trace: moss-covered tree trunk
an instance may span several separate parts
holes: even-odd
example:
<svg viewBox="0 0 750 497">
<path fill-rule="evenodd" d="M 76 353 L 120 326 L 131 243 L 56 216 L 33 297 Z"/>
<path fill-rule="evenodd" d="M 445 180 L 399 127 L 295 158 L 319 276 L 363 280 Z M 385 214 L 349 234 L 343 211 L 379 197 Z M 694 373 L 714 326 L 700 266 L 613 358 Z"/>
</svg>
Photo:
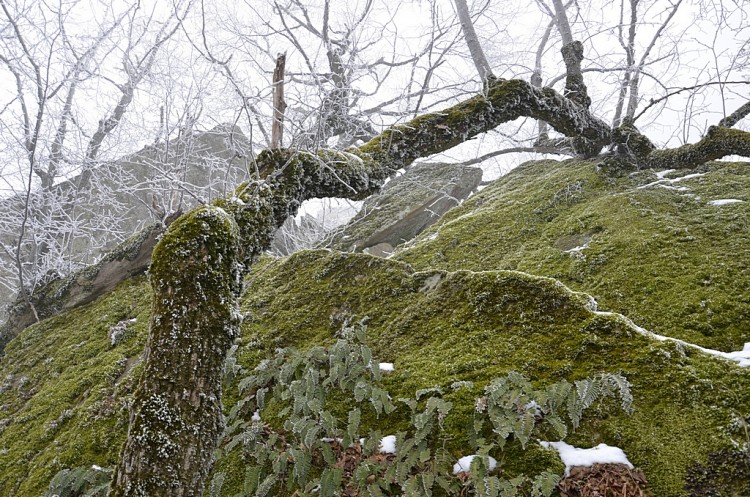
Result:
<svg viewBox="0 0 750 497">
<path fill-rule="evenodd" d="M 201 496 L 222 429 L 221 380 L 225 356 L 237 331 L 241 280 L 251 263 L 270 245 L 275 229 L 308 198 L 330 196 L 363 199 L 375 191 L 390 175 L 412 163 L 415 159 L 444 151 L 502 123 L 524 116 L 543 120 L 568 137 L 585 141 L 584 154 L 593 155 L 615 138 L 623 141 L 640 135 L 633 129 L 629 134 L 615 133 L 585 107 L 548 88 L 537 88 L 521 80 L 488 80 L 487 92 L 438 113 L 421 116 L 405 124 L 391 128 L 358 149 L 341 152 L 323 150 L 315 154 L 285 150 L 264 151 L 256 159 L 263 178 L 240 186 L 232 197 L 192 211 L 174 222 L 155 249 L 150 273 L 154 297 L 144 376 L 136 393 L 129 433 L 111 490 L 111 497 Z M 695 151 L 659 156 L 659 167 L 674 167 L 670 160 L 681 160 Z M 723 139 L 742 147 L 750 134 L 732 131 Z M 637 155 L 644 159 L 655 153 L 652 146 L 639 147 Z M 698 149 L 715 151 L 708 143 Z"/>
<path fill-rule="evenodd" d="M 151 284 L 154 290 L 149 341 L 146 350 L 147 369 L 134 399 L 137 407 L 131 418 L 128 437 L 111 496 L 200 496 L 210 467 L 211 455 L 223 430 L 220 392 L 224 354 L 236 333 L 238 322 L 236 303 L 240 282 L 238 259 L 240 239 L 237 224 L 231 215 L 218 207 L 201 207 L 176 221 L 154 250 L 151 268 Z"/>
</svg>

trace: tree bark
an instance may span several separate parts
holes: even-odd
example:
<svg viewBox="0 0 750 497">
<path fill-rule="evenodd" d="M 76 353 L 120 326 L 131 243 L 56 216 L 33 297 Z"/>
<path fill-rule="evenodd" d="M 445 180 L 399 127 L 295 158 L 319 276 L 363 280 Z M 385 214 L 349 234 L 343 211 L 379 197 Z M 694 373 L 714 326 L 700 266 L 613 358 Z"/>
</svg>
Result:
<svg viewBox="0 0 750 497">
<path fill-rule="evenodd" d="M 591 101 L 587 93 L 587 89 L 582 75 L 581 64 L 583 57 L 583 46 L 580 42 L 573 39 L 569 21 L 567 17 L 565 4 L 564 6 L 561 0 L 553 0 L 553 4 L 555 9 L 555 18 L 562 40 L 563 45 L 561 49 L 562 56 L 566 67 L 566 79 L 565 96 L 580 105 L 587 108 L 591 105 Z"/>
<path fill-rule="evenodd" d="M 674 149 L 660 150 L 654 150 L 643 159 L 639 161 L 639 166 L 643 168 L 668 169 L 682 169 L 693 168 L 706 162 L 714 160 L 730 155 L 739 155 L 745 157 L 750 157 L 750 133 L 740 130 L 717 126 L 712 126 L 705 137 L 693 144 L 688 144 Z"/>
<path fill-rule="evenodd" d="M 478 40 L 473 24 L 466 0 L 454 0 L 457 12 L 464 35 L 465 40 L 469 49 L 471 56 L 481 79 L 484 82 L 493 75 L 490 65 Z"/>
<path fill-rule="evenodd" d="M 286 104 L 284 97 L 284 78 L 286 53 L 278 55 L 275 68 L 273 74 L 273 119 L 272 124 L 271 149 L 277 149 L 281 147 L 283 142 L 283 127 Z"/>
<path fill-rule="evenodd" d="M 363 199 L 378 189 L 389 176 L 412 163 L 415 159 L 441 152 L 506 122 L 523 116 L 543 120 L 573 140 L 584 140 L 586 155 L 595 154 L 613 138 L 610 128 L 585 108 L 548 88 L 537 88 L 522 80 L 490 80 L 485 92 L 443 111 L 422 116 L 389 129 L 358 149 L 344 151 L 321 150 L 316 153 L 287 150 L 267 150 L 257 155 L 258 169 L 264 178 L 241 185 L 233 196 L 189 212 L 173 223 L 154 250 L 151 274 L 154 297 L 144 376 L 136 394 L 129 432 L 112 486 L 110 497 L 201 496 L 222 429 L 221 386 L 223 360 L 239 328 L 238 302 L 243 274 L 270 244 L 275 231 L 306 199 L 325 196 Z M 661 167 L 674 167 L 674 161 L 694 156 L 713 158 L 724 152 L 750 154 L 750 133 L 716 127 L 707 138 L 707 143 L 661 155 L 646 146 L 643 159 Z"/>
</svg>

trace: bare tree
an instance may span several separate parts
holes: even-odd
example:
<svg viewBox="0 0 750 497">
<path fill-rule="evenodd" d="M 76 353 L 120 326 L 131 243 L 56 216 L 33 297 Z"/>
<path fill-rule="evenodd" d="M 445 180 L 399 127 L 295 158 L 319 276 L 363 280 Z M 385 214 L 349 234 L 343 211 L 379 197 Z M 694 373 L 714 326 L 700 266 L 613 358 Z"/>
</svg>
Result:
<svg viewBox="0 0 750 497">
<path fill-rule="evenodd" d="M 118 127 L 133 102 L 136 90 L 150 71 L 162 47 L 177 31 L 176 16 L 190 9 L 190 4 L 176 6 L 170 18 L 162 22 L 156 20 L 153 12 L 143 12 L 139 3 L 125 6 L 121 12 L 105 12 L 103 20 L 92 33 L 81 33 L 67 21 L 87 6 L 78 2 L 55 4 L 40 3 L 28 8 L 3 0 L 0 4 L 7 25 L 0 46 L 1 68 L 15 80 L 15 95 L 2 109 L 4 133 L 8 140 L 6 151 L 15 150 L 25 158 L 25 173 L 20 190 L 17 182 L 6 178 L 16 195 L 4 203 L 14 214 L 4 217 L 1 263 L 5 289 L 19 291 L 23 300 L 30 306 L 29 296 L 38 285 L 91 261 L 87 256 L 100 240 L 103 245 L 126 238 L 127 233 L 101 229 L 101 213 L 81 212 L 79 198 L 91 190 L 92 170 L 99 166 L 102 148 Z M 101 101 L 112 102 L 112 108 L 90 109 L 91 90 L 107 84 L 111 90 Z M 107 189 L 100 183 L 94 195 L 111 199 L 106 203 L 110 209 L 117 209 L 116 185 L 110 183 Z M 119 51 L 121 83 L 105 62 L 117 56 Z M 75 255 L 70 249 L 82 239 L 92 240 L 92 246 Z M 89 118 L 91 111 L 104 113 L 97 122 Z M 14 274 L 15 284 L 6 279 L 8 274 Z"/>
</svg>

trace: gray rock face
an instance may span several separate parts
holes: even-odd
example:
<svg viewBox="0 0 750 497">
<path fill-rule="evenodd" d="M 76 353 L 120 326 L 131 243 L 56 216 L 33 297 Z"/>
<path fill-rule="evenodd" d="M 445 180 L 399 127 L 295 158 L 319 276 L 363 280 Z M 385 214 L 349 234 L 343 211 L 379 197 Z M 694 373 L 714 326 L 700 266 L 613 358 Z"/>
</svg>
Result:
<svg viewBox="0 0 750 497">
<path fill-rule="evenodd" d="M 386 256 L 393 252 L 395 247 L 412 239 L 435 222 L 450 209 L 456 206 L 479 186 L 483 172 L 478 168 L 452 164 L 424 164 L 413 165 L 407 172 L 386 184 L 382 191 L 366 200 L 362 209 L 339 234 L 334 237 L 328 246 L 337 250 L 369 253 L 373 255 Z"/>
<path fill-rule="evenodd" d="M 98 162 L 81 174 L 61 183 L 43 196 L 39 192 L 32 195 L 34 202 L 50 206 L 53 223 L 40 214 L 31 216 L 26 229 L 27 234 L 21 259 L 25 267 L 34 268 L 25 278 L 29 293 L 33 295 L 47 283 L 69 275 L 72 271 L 93 264 L 129 236 L 154 223 L 164 224 L 168 215 L 229 194 L 239 183 L 248 177 L 250 144 L 239 128 L 231 125 L 221 125 L 211 130 L 184 134 L 166 143 L 150 145 L 131 155 L 113 162 Z M 0 286 L 0 308 L 10 305 L 16 299 L 17 273 L 15 261 L 7 252 L 0 252 L 0 281 L 7 283 Z M 25 198 L 18 196 L 0 200 L 0 216 L 7 220 L 18 219 L 15 225 L 20 226 Z M 49 257 L 49 261 L 39 254 L 39 249 L 30 241 L 43 234 L 54 250 L 64 253 L 65 257 Z M 0 232 L 0 242 L 9 247 L 16 247 L 18 233 L 14 230 Z M 0 322 L 8 317 L 0 309 Z M 68 263 L 64 267 L 58 260 Z"/>
</svg>

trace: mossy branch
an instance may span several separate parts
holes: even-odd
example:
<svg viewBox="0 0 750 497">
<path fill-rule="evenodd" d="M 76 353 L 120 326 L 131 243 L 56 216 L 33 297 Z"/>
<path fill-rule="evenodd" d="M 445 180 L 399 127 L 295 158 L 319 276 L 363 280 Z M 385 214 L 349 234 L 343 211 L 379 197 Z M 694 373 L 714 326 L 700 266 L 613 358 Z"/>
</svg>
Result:
<svg viewBox="0 0 750 497">
<path fill-rule="evenodd" d="M 750 101 L 748 101 L 731 114 L 720 121 L 719 124 L 720 127 L 732 127 L 745 117 L 750 114 Z"/>
<path fill-rule="evenodd" d="M 645 168 L 668 169 L 689 169 L 710 161 L 731 155 L 738 155 L 750 158 L 750 132 L 729 128 L 712 126 L 705 137 L 693 144 L 686 145 L 673 149 L 651 151 L 646 157 L 639 161 L 639 165 Z"/>
<path fill-rule="evenodd" d="M 485 95 L 478 95 L 445 110 L 418 117 L 405 124 L 394 126 L 358 149 L 361 153 L 369 154 L 379 163 L 386 164 L 395 169 L 405 167 L 418 158 L 445 151 L 477 135 L 495 128 L 501 124 L 522 117 L 530 117 L 547 122 L 557 131 L 575 140 L 574 147 L 577 154 L 589 157 L 598 154 L 602 147 L 610 142 L 611 129 L 605 122 L 592 115 L 587 109 L 564 97 L 551 88 L 538 88 L 523 80 L 491 80 Z"/>
</svg>

